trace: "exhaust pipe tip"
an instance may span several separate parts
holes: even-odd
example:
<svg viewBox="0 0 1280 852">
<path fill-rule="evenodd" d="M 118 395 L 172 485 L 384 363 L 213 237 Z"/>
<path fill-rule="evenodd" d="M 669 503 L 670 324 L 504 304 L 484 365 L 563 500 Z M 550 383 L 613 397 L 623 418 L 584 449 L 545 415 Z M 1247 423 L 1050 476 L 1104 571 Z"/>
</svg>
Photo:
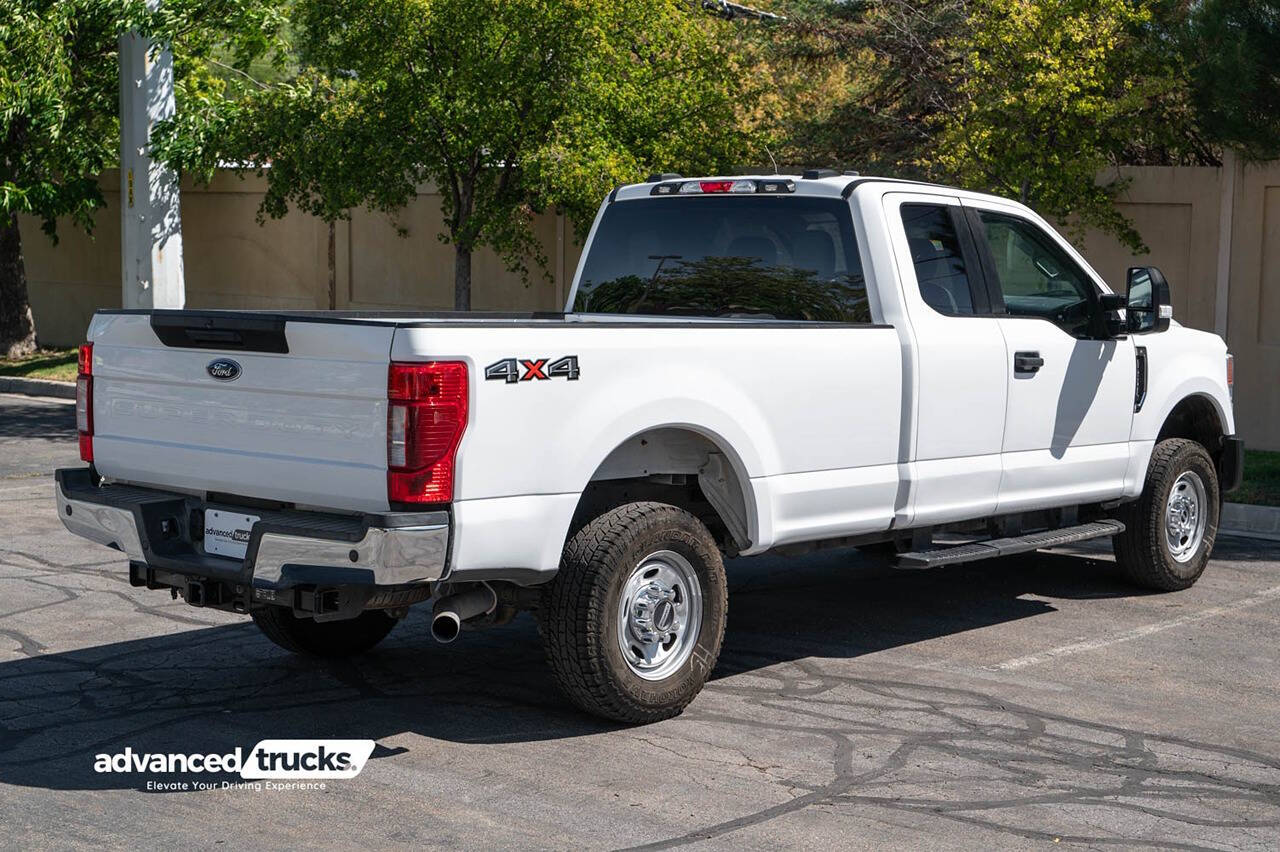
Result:
<svg viewBox="0 0 1280 852">
<path fill-rule="evenodd" d="M 455 612 L 446 611 L 437 614 L 433 617 L 431 625 L 431 633 L 434 639 L 443 644 L 451 643 L 457 638 L 461 630 L 461 621 Z"/>
<path fill-rule="evenodd" d="M 463 621 L 493 612 L 497 604 L 497 595 L 487 584 L 481 583 L 465 591 L 447 596 L 438 600 L 434 606 L 431 630 L 433 637 L 441 643 L 450 643 L 459 637 Z"/>
</svg>

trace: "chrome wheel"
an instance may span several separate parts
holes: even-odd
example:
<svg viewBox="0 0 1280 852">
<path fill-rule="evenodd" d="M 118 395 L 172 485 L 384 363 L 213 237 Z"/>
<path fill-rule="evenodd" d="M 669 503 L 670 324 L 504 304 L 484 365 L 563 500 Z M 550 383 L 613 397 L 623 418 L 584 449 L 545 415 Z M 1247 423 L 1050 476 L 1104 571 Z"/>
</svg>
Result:
<svg viewBox="0 0 1280 852">
<path fill-rule="evenodd" d="M 623 586 L 618 613 L 617 638 L 622 655 L 633 672 L 646 680 L 661 680 L 678 670 L 688 659 L 697 642 L 702 620 L 702 589 L 696 572 L 689 560 L 674 551 L 662 550 L 645 557 L 633 570 Z"/>
<path fill-rule="evenodd" d="M 1208 518 L 1207 494 L 1204 484 L 1199 475 L 1191 471 L 1185 471 L 1176 480 L 1169 494 L 1165 514 L 1165 534 L 1170 553 L 1174 560 L 1181 563 L 1190 561 L 1198 550 L 1205 533 Z"/>
</svg>

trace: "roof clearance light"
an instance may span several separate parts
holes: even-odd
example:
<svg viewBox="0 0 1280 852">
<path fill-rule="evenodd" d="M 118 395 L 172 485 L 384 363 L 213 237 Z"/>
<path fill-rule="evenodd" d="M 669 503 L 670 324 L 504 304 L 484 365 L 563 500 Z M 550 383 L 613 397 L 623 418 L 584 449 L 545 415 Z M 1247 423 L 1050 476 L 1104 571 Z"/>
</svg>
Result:
<svg viewBox="0 0 1280 852">
<path fill-rule="evenodd" d="M 729 180 L 694 180 L 656 184 L 650 191 L 650 195 L 677 195 L 727 193 L 742 194 L 763 193 L 774 194 L 795 192 L 795 182 L 789 179 L 755 179 L 741 178 Z"/>
</svg>

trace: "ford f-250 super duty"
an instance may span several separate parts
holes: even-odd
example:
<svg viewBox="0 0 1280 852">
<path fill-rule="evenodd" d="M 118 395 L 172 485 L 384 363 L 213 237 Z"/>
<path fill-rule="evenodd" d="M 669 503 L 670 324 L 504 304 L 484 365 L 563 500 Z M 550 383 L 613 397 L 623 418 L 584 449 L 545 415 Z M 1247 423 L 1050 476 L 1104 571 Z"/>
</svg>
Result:
<svg viewBox="0 0 1280 852">
<path fill-rule="evenodd" d="M 728 614 L 723 557 L 836 545 L 873 547 L 911 568 L 939 565 L 1112 536 L 1120 573 L 1148 589 L 1181 590 L 1198 580 L 1214 543 L 1222 494 L 1239 484 L 1243 444 L 1234 436 L 1231 358 L 1220 338 L 1172 323 L 1167 284 L 1155 268 L 1130 269 L 1126 295 L 1112 293 L 1081 256 L 1032 210 L 1004 199 L 931 185 L 818 171 L 795 176 L 686 178 L 669 174 L 613 191 L 596 217 L 563 314 L 505 315 L 103 310 L 94 317 L 82 355 L 77 414 L 84 468 L 57 471 L 57 510 L 70 531 L 125 552 L 133 585 L 169 590 L 191 604 L 246 613 L 281 647 L 309 655 L 359 654 L 382 640 L 413 604 L 433 599 L 436 639 L 535 610 L 551 668 L 569 698 L 590 712 L 635 723 L 675 715 L 697 694 L 717 660 Z"/>
</svg>

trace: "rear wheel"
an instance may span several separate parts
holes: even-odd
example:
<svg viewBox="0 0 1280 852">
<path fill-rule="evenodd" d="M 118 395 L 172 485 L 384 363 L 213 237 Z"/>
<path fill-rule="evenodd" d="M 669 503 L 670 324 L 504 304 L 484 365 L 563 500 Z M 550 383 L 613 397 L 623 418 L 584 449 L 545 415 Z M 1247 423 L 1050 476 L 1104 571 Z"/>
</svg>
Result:
<svg viewBox="0 0 1280 852">
<path fill-rule="evenodd" d="M 1188 588 L 1196 582 L 1208 564 L 1217 531 L 1221 501 L 1218 480 L 1213 460 L 1202 445 L 1186 439 L 1168 439 L 1157 444 L 1149 464 L 1142 497 L 1123 508 L 1120 518 L 1126 525 L 1126 531 L 1114 538 L 1114 549 L 1119 567 L 1126 578 L 1142 587 L 1162 591 L 1174 591 Z"/>
<path fill-rule="evenodd" d="M 398 621 L 380 610 L 371 610 L 362 613 L 353 619 L 318 622 L 310 618 L 296 618 L 290 609 L 272 606 L 253 611 L 252 618 L 265 636 L 279 646 L 291 652 L 310 656 L 331 658 L 355 655 L 373 648 L 395 627 Z"/>
<path fill-rule="evenodd" d="M 545 591 L 539 621 L 548 661 L 564 693 L 582 709 L 605 718 L 630 723 L 652 722 L 679 714 L 702 688 L 718 658 L 726 621 L 727 587 L 722 560 L 712 535 L 694 515 L 672 505 L 641 501 L 615 508 L 595 518 L 572 537 L 564 552 L 558 574 Z"/>
</svg>

